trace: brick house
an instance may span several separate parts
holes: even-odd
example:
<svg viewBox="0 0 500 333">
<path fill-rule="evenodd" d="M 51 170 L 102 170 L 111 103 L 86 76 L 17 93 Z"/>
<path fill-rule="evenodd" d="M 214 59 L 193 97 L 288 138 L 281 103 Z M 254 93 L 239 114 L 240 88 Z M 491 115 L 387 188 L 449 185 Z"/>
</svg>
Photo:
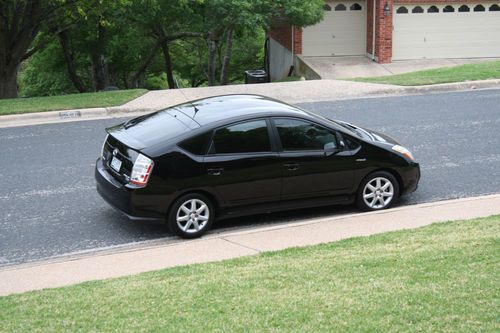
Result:
<svg viewBox="0 0 500 333">
<path fill-rule="evenodd" d="M 287 75 L 291 65 L 296 66 L 301 57 L 314 56 L 366 56 L 380 63 L 386 63 L 396 60 L 423 59 L 500 57 L 500 0 L 493 1 L 421 0 L 325 0 L 323 21 L 313 26 L 302 28 L 279 25 L 267 33 L 270 38 L 271 79 L 278 79 Z"/>
</svg>

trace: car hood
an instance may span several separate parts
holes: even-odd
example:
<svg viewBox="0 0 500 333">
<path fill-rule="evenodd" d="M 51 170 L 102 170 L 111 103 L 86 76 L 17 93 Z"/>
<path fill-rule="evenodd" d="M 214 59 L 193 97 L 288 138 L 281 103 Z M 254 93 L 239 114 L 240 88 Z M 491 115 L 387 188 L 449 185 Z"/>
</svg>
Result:
<svg viewBox="0 0 500 333">
<path fill-rule="evenodd" d="M 336 120 L 334 121 L 338 123 L 344 127 L 348 128 L 350 130 L 355 130 L 353 131 L 360 134 L 365 140 L 380 143 L 390 144 L 395 145 L 399 145 L 399 142 L 393 138 L 387 135 L 374 130 L 362 127 L 343 121 Z"/>
</svg>

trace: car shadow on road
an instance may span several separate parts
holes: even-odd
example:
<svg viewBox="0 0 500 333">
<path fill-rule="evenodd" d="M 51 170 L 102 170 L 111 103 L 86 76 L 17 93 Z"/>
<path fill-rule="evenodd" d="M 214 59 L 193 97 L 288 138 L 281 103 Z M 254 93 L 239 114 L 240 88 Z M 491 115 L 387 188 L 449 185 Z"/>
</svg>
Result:
<svg viewBox="0 0 500 333">
<path fill-rule="evenodd" d="M 286 211 L 269 213 L 240 217 L 221 220 L 215 222 L 213 228 L 207 234 L 216 234 L 231 231 L 237 231 L 255 228 L 265 226 L 272 226 L 289 223 L 298 223 L 310 219 L 328 218 L 339 217 L 343 215 L 359 213 L 362 212 L 354 205 L 335 205 L 329 206 L 301 209 Z M 156 222 L 148 221 L 132 221 L 118 211 L 113 210 L 109 210 L 109 215 L 108 220 L 114 224 L 114 228 L 119 228 L 121 233 L 135 236 L 135 238 L 148 239 L 153 239 L 165 237 L 175 237 L 168 229 L 166 225 L 160 221 Z M 401 198 L 394 207 L 399 207 L 416 203 L 412 200 L 411 196 Z"/>
</svg>

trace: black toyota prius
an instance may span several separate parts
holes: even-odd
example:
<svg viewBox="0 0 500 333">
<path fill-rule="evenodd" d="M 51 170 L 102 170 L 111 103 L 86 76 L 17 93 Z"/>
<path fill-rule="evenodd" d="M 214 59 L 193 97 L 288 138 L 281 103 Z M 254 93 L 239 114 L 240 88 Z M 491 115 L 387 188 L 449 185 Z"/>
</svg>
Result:
<svg viewBox="0 0 500 333">
<path fill-rule="evenodd" d="M 330 120 L 276 100 L 256 95 L 226 95 L 197 100 L 133 119 L 108 129 L 101 155 L 97 161 L 95 171 L 98 193 L 109 203 L 133 219 L 163 219 L 173 233 L 185 238 L 199 237 L 211 228 L 214 220 L 245 215 L 325 205 L 356 203 L 361 210 L 371 211 L 389 208 L 400 196 L 416 190 L 420 176 L 419 166 L 410 151 L 388 136 L 341 121 Z"/>
</svg>

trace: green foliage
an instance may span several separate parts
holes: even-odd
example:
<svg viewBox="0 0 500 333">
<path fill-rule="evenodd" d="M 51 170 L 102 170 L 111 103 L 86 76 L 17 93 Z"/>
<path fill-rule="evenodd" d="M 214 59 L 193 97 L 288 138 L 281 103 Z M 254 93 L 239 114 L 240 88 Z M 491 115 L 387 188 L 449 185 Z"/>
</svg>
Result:
<svg viewBox="0 0 500 333">
<path fill-rule="evenodd" d="M 55 41 L 51 41 L 44 49 L 36 54 L 24 63 L 18 79 L 19 87 L 19 93 L 21 97 L 46 96 L 74 93 L 76 90 L 68 77 L 66 67 L 61 49 Z"/>
<path fill-rule="evenodd" d="M 162 72 L 163 73 L 157 74 L 148 74 L 145 83 L 145 88 L 149 90 L 158 90 L 167 89 L 167 79 L 166 74 Z"/>
<path fill-rule="evenodd" d="M 150 89 L 166 89 L 164 73 L 168 72 L 164 52 L 160 46 L 168 44 L 175 80 L 182 87 L 206 86 L 208 74 L 207 67 L 210 59 L 215 66 L 215 82 L 219 81 L 223 67 L 223 59 L 225 55 L 229 57 L 227 69 L 229 83 L 242 83 L 244 70 L 263 68 L 265 29 L 270 27 L 276 16 L 296 25 L 309 25 L 321 20 L 323 0 L 304 1 L 300 0 L 185 0 L 91 0 L 60 8 L 58 20 L 48 21 L 42 33 L 50 40 L 45 48 L 22 65 L 19 83 L 22 96 L 40 96 L 73 93 L 79 85 L 71 81 L 67 63 L 58 37 L 52 34 L 57 31 L 67 33 L 69 40 L 69 53 L 77 79 L 81 81 L 86 91 L 94 91 L 99 85 L 98 77 L 103 76 L 108 84 L 124 89 L 142 87 Z M 216 41 L 216 56 L 209 58 L 208 39 Z M 233 32 L 232 51 L 226 55 L 228 30 Z M 173 36 L 180 33 L 186 33 L 192 36 L 164 41 L 164 37 Z M 64 0 L 53 0 L 54 3 L 64 3 Z"/>
</svg>

